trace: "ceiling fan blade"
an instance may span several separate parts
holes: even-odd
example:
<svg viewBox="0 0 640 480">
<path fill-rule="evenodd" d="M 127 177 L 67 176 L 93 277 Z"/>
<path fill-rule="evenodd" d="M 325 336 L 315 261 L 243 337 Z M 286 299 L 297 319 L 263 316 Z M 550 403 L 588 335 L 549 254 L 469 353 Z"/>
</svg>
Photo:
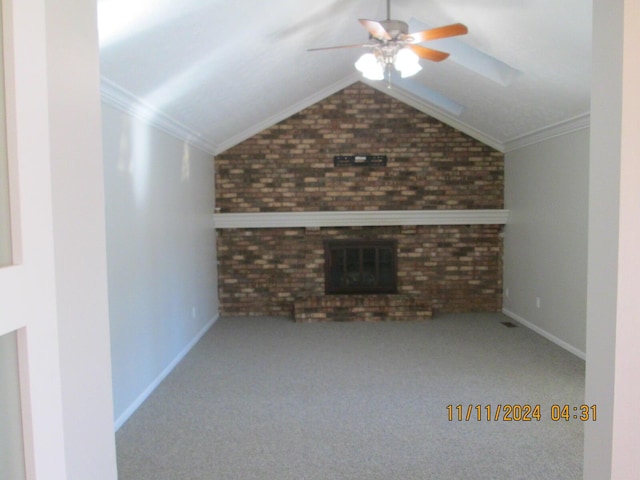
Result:
<svg viewBox="0 0 640 480">
<path fill-rule="evenodd" d="M 409 37 L 413 38 L 412 43 L 419 43 L 431 40 L 466 34 L 468 30 L 466 26 L 460 23 L 456 23 L 447 26 L 439 27 L 419 32 L 409 34 Z"/>
<path fill-rule="evenodd" d="M 377 45 L 365 44 L 354 44 L 352 45 L 344 45 L 338 46 L 324 47 L 307 49 L 307 51 L 314 51 L 331 50 L 336 49 L 357 48 L 373 47 Z"/>
<path fill-rule="evenodd" d="M 364 19 L 359 19 L 359 21 L 367 30 L 373 38 L 384 40 L 391 40 L 392 38 L 391 36 L 382 25 L 382 24 L 376 21 Z"/>
<path fill-rule="evenodd" d="M 433 61 L 438 62 L 442 61 L 449 57 L 450 53 L 443 52 L 438 50 L 432 49 L 418 45 L 409 45 L 409 49 L 410 48 L 421 58 Z"/>
</svg>

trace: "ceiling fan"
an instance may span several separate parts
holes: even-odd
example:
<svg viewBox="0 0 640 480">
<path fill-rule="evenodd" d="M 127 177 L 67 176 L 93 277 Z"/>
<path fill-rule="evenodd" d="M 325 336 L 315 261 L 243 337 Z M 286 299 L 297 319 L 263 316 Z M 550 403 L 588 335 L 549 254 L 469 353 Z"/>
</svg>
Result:
<svg viewBox="0 0 640 480">
<path fill-rule="evenodd" d="M 419 63 L 420 58 L 436 62 L 440 62 L 448 57 L 448 53 L 418 45 L 423 42 L 465 34 L 469 31 L 465 25 L 458 23 L 413 33 L 408 33 L 408 24 L 403 21 L 390 19 L 390 0 L 387 0 L 387 19 L 380 21 L 361 19 L 359 21 L 369 33 L 371 43 L 307 49 L 310 51 L 315 51 L 348 48 L 370 48 L 372 51 L 361 56 L 355 64 L 356 68 L 361 71 L 364 77 L 374 81 L 384 79 L 385 72 L 390 77 L 392 65 L 404 78 L 414 75 L 422 69 Z"/>
</svg>

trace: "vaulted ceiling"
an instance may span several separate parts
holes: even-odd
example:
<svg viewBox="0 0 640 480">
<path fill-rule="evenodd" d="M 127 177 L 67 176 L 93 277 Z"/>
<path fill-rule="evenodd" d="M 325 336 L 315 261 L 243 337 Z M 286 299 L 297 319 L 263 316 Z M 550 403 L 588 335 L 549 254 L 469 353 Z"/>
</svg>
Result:
<svg viewBox="0 0 640 480">
<path fill-rule="evenodd" d="M 365 50 L 360 48 L 307 52 L 308 48 L 368 43 L 368 32 L 356 21 L 360 18 L 379 20 L 386 19 L 386 0 L 274 0 L 263 2 L 252 0 L 98 0 L 98 15 L 103 99 L 163 125 L 216 154 L 362 78 L 352 65 Z M 410 32 L 460 22 L 468 26 L 469 34 L 422 44 L 452 53 L 447 60 L 437 63 L 421 60 L 423 70 L 415 76 L 367 83 L 503 151 L 533 140 L 586 125 L 590 107 L 591 33 L 591 1 L 580 0 L 391 0 L 391 17 L 409 23 Z"/>
</svg>

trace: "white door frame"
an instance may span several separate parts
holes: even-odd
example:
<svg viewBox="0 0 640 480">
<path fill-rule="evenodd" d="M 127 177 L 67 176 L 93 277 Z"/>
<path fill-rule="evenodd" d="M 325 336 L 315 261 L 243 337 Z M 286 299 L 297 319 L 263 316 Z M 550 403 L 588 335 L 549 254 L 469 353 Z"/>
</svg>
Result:
<svg viewBox="0 0 640 480">
<path fill-rule="evenodd" d="M 0 269 L 0 334 L 17 331 L 26 474 L 27 479 L 66 478 L 60 362 L 58 343 L 54 265 L 52 206 L 47 79 L 47 59 L 45 29 L 45 5 L 43 0 L 2 0 L 7 119 L 7 140 L 12 223 L 13 265 Z"/>
</svg>

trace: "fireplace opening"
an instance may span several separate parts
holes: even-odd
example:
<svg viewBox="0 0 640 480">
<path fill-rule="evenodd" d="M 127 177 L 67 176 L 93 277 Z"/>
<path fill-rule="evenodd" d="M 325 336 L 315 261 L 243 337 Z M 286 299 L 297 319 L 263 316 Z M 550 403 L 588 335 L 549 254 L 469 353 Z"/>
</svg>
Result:
<svg viewBox="0 0 640 480">
<path fill-rule="evenodd" d="M 394 240 L 385 241 L 333 240 L 324 242 L 325 252 L 325 294 L 358 294 L 397 293 L 397 246 Z"/>
</svg>

